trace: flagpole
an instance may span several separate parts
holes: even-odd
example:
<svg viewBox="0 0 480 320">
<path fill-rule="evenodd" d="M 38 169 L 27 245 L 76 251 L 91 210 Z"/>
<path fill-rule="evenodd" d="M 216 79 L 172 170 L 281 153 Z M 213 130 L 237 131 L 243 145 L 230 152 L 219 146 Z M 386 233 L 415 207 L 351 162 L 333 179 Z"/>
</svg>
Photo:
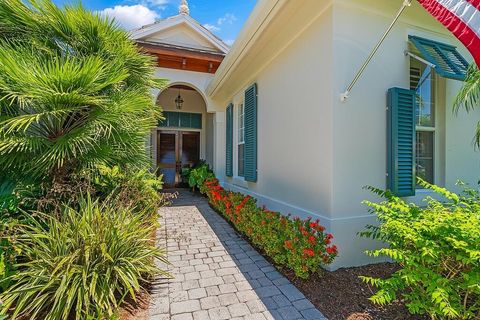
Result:
<svg viewBox="0 0 480 320">
<path fill-rule="evenodd" d="M 367 67 L 375 55 L 386 38 L 404 11 L 407 7 L 411 6 L 412 0 L 404 0 L 402 7 L 399 10 L 396 16 L 388 28 L 385 32 L 380 40 L 376 45 L 364 63 L 356 74 L 354 78 L 348 87 L 345 92 L 340 95 L 340 99 L 342 102 L 346 102 L 352 89 L 360 78 Z"/>
</svg>

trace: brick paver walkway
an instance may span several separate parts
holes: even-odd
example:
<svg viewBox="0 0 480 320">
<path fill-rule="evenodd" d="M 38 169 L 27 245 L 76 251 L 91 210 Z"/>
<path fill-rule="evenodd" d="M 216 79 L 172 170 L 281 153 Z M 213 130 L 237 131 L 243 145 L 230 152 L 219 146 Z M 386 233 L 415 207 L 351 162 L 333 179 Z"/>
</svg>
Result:
<svg viewBox="0 0 480 320">
<path fill-rule="evenodd" d="M 283 319 L 287 320 L 304 319 L 325 320 L 321 313 L 284 277 L 267 261 L 235 232 L 229 224 L 209 207 L 206 199 L 193 195 L 187 191 L 182 191 L 171 207 L 161 208 L 162 227 L 159 231 L 160 246 L 166 246 L 169 260 L 173 264 L 167 268 L 176 278 L 156 284 L 149 313 L 151 320 L 171 319 L 175 320 L 232 319 Z"/>
</svg>

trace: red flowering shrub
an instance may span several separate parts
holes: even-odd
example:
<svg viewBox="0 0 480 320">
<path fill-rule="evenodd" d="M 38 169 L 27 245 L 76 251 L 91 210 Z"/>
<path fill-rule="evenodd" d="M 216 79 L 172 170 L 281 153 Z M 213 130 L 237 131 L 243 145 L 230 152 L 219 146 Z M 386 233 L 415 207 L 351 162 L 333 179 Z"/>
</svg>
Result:
<svg viewBox="0 0 480 320">
<path fill-rule="evenodd" d="M 255 199 L 242 194 L 225 190 L 219 184 L 218 179 L 208 179 L 204 184 L 200 191 L 207 195 L 212 206 L 234 224 L 238 231 L 244 234 L 258 247 L 264 250 L 266 254 L 278 264 L 292 269 L 298 277 L 307 278 L 312 274 L 320 271 L 322 265 L 330 264 L 337 255 L 337 247 L 331 243 L 333 235 L 325 233 L 325 228 L 319 224 L 319 220 L 314 221 L 310 219 L 302 220 L 298 218 L 292 219 L 277 212 L 273 212 L 266 209 L 257 207 Z"/>
</svg>

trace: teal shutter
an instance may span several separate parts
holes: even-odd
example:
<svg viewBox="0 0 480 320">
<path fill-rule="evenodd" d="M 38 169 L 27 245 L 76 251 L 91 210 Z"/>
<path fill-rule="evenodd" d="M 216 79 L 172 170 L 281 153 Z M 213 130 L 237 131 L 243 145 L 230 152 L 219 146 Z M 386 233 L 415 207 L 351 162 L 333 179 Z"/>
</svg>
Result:
<svg viewBox="0 0 480 320">
<path fill-rule="evenodd" d="M 244 169 L 244 176 L 246 181 L 255 182 L 257 181 L 257 85 L 254 84 L 246 90 L 245 95 L 244 109 L 245 114 L 244 118 L 245 124 Z"/>
<path fill-rule="evenodd" d="M 399 197 L 414 196 L 416 184 L 415 163 L 415 146 L 416 134 L 415 129 L 416 93 L 412 90 L 397 88 L 392 88 L 388 90 L 387 135 L 387 163 L 388 170 L 387 183 L 387 188 L 394 194 Z"/>
<path fill-rule="evenodd" d="M 227 107 L 226 114 L 226 176 L 228 177 L 232 177 L 233 175 L 233 104 L 231 104 Z"/>
<path fill-rule="evenodd" d="M 457 51 L 456 47 L 443 43 L 415 36 L 409 36 L 409 39 L 418 50 L 424 59 L 435 65 L 435 71 L 441 76 L 447 78 L 464 81 L 466 78 L 469 64 L 465 58 Z"/>
</svg>

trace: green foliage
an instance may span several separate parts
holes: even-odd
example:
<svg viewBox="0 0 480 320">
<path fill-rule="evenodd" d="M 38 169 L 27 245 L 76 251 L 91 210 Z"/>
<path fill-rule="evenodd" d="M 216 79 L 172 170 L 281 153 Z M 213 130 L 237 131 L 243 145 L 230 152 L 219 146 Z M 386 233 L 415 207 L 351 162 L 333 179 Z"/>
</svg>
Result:
<svg viewBox="0 0 480 320">
<path fill-rule="evenodd" d="M 66 206 L 61 216 L 42 215 L 45 223 L 35 223 L 23 226 L 17 240 L 17 245 L 21 252 L 19 262 L 15 265 L 18 270 L 11 278 L 14 283 L 0 298 L 3 302 L 2 314 L 13 308 L 12 318 L 24 317 L 31 319 L 57 320 L 62 319 L 105 319 L 114 316 L 118 307 L 127 297 L 135 300 L 137 293 L 148 278 L 157 274 L 168 275 L 155 265 L 155 258 L 166 263 L 163 251 L 157 248 L 151 238 L 155 231 L 154 217 L 149 213 L 134 213 L 128 208 L 119 208 L 113 201 L 96 202 L 88 196 L 78 202 L 79 210 Z"/>
<path fill-rule="evenodd" d="M 150 208 L 152 212 L 156 212 L 156 210 L 165 200 L 159 192 L 162 190 L 163 183 L 161 182 L 162 176 L 158 177 L 147 170 L 126 170 L 116 166 L 110 167 L 103 165 L 98 165 L 91 175 L 92 187 L 96 192 L 96 196 L 102 199 L 114 196 L 117 200 L 117 204 L 126 207 L 138 208 L 143 211 L 146 208 Z"/>
<path fill-rule="evenodd" d="M 192 168 L 184 168 L 182 172 L 183 177 L 188 183 L 190 187 L 194 190 L 196 188 L 203 192 L 202 189 L 206 180 L 216 178 L 213 172 L 205 161 L 201 161 L 199 164 Z"/>
<path fill-rule="evenodd" d="M 403 297 L 411 314 L 428 314 L 433 319 L 476 319 L 480 311 L 480 193 L 467 187 L 463 194 L 456 194 L 442 188 L 420 181 L 422 186 L 435 192 L 442 201 L 430 197 L 426 198 L 427 207 L 419 207 L 394 196 L 390 193 L 373 188 L 368 188 L 374 193 L 387 199 L 381 203 L 365 202 L 378 217 L 380 224 L 376 226 L 369 226 L 362 235 L 386 242 L 390 247 L 367 252 L 371 256 L 387 256 L 399 264 L 402 268 L 386 280 L 364 277 L 363 280 L 379 288 L 379 291 L 370 298 L 375 303 L 383 305 Z"/>
<path fill-rule="evenodd" d="M 454 102 L 454 111 L 457 113 L 462 106 L 467 112 L 471 112 L 479 107 L 480 99 L 480 71 L 474 63 L 469 69 L 466 79 Z M 480 121 L 477 126 L 477 131 L 475 135 L 475 142 L 477 147 L 480 147 Z"/>
<path fill-rule="evenodd" d="M 18 253 L 18 249 L 15 245 L 15 239 L 16 231 L 18 224 L 17 220 L 5 217 L 0 218 L 0 293 L 7 289 L 11 284 L 9 277 L 15 273 L 16 269 L 14 265 L 16 260 L 16 256 Z"/>
<path fill-rule="evenodd" d="M 306 279 L 312 274 L 321 272 L 321 266 L 331 264 L 337 255 L 337 247 L 331 243 L 333 236 L 325 232 L 325 228 L 317 221 L 309 219 L 302 220 L 298 218 L 292 219 L 277 212 L 270 211 L 265 208 L 259 208 L 253 198 L 239 193 L 227 191 L 220 186 L 217 179 L 207 179 L 201 189 L 209 198 L 210 204 L 234 225 L 236 229 L 248 237 L 255 245 L 263 250 L 276 264 L 292 269 L 298 277 Z"/>
<path fill-rule="evenodd" d="M 148 158 L 145 148 L 145 138 L 156 124 L 159 114 L 150 96 L 150 88 L 166 83 L 153 79 L 154 65 L 152 58 L 141 54 L 125 32 L 109 19 L 84 9 L 80 4 L 58 8 L 49 0 L 28 1 L 16 0 L 2 0 L 0 7 L 0 171 L 23 178 L 29 177 L 38 179 L 47 177 L 59 180 L 68 175 L 98 163 L 129 165 L 139 167 L 147 164 Z"/>
</svg>

